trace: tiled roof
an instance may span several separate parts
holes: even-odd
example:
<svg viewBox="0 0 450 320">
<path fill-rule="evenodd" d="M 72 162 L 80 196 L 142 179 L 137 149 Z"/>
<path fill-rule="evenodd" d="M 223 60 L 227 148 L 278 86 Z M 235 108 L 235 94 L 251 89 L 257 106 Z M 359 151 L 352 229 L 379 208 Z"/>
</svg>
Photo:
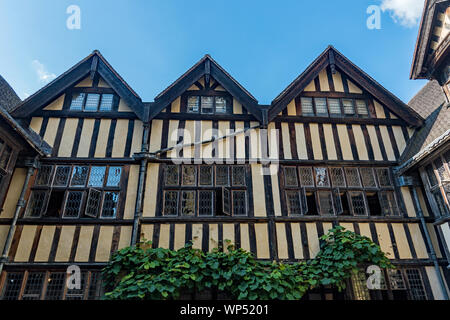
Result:
<svg viewBox="0 0 450 320">
<path fill-rule="evenodd" d="M 417 93 L 409 103 L 409 106 L 412 108 L 422 116 L 426 118 L 424 125 L 417 131 L 414 134 L 401 158 L 402 167 L 411 166 L 413 162 L 418 161 L 417 154 L 422 154 L 433 146 L 433 148 L 437 147 L 436 142 L 443 143 L 447 139 L 439 139 L 450 129 L 450 110 L 447 105 L 445 96 L 441 88 L 437 82 L 433 80 L 428 83 Z"/>
<path fill-rule="evenodd" d="M 0 75 L 0 105 L 4 108 L 9 111 L 10 110 L 19 103 L 22 101 L 20 99 L 15 92 L 5 79 Z"/>
</svg>

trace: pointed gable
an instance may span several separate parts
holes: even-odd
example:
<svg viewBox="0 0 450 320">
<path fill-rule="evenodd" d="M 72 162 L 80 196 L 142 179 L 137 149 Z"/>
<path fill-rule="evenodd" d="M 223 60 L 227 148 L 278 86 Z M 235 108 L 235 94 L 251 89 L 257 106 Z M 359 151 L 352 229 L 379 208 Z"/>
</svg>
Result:
<svg viewBox="0 0 450 320">
<path fill-rule="evenodd" d="M 425 2 L 414 53 L 410 76 L 411 79 L 422 79 L 435 78 L 439 81 L 439 76 L 436 76 L 435 72 L 448 55 L 450 38 L 448 25 L 450 21 L 448 17 L 450 13 L 450 1 L 438 0 L 426 0 Z"/>
<path fill-rule="evenodd" d="M 58 99 L 69 89 L 75 87 L 91 87 L 93 81 L 97 81 L 99 87 L 109 87 L 118 95 L 141 120 L 146 120 L 147 112 L 141 99 L 137 94 L 112 67 L 100 53 L 96 50 L 67 71 L 16 106 L 11 110 L 11 114 L 15 117 L 27 117 L 37 110 L 44 107 L 52 109 L 52 104 L 54 108 L 59 104 Z"/>
<path fill-rule="evenodd" d="M 319 55 L 307 69 L 273 100 L 268 115 L 269 121 L 273 119 L 286 108 L 295 108 L 293 101 L 303 92 L 313 91 L 338 92 L 344 92 L 348 94 L 362 95 L 365 94 L 374 97 L 374 114 L 382 118 L 386 117 L 383 110 L 384 106 L 388 109 L 390 118 L 399 118 L 403 120 L 411 126 L 418 126 L 422 124 L 423 120 L 417 113 L 383 87 L 339 52 L 330 45 L 326 50 Z"/>
<path fill-rule="evenodd" d="M 258 120 L 262 120 L 263 115 L 256 99 L 215 61 L 208 55 L 206 55 L 185 73 L 156 97 L 155 101 L 150 110 L 149 119 L 152 119 L 183 94 L 187 91 L 210 89 L 217 91 L 223 91 L 229 93 L 241 105 Z"/>
</svg>

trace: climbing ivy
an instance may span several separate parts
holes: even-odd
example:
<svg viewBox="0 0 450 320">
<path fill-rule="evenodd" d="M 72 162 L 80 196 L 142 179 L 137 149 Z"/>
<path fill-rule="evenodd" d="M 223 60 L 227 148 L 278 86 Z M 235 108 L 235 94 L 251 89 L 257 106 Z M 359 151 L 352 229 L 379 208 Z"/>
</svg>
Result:
<svg viewBox="0 0 450 320">
<path fill-rule="evenodd" d="M 257 260 L 252 253 L 236 248 L 228 242 L 225 250 L 215 249 L 211 252 L 203 252 L 198 249 L 194 249 L 190 243 L 177 251 L 161 248 L 152 248 L 151 242 L 143 242 L 133 246 L 124 248 L 113 254 L 109 263 L 103 270 L 103 276 L 106 293 L 104 299 L 178 299 L 181 294 L 188 292 L 201 292 L 205 290 L 220 292 L 234 299 L 264 300 L 271 299 L 300 299 L 305 292 L 320 285 L 332 285 L 341 290 L 345 288 L 346 281 L 354 273 L 359 272 L 362 264 L 374 264 L 382 268 L 392 268 L 389 260 L 379 247 L 368 238 L 346 230 L 338 225 L 320 238 L 320 251 L 314 259 L 296 263 L 286 263 Z"/>
</svg>

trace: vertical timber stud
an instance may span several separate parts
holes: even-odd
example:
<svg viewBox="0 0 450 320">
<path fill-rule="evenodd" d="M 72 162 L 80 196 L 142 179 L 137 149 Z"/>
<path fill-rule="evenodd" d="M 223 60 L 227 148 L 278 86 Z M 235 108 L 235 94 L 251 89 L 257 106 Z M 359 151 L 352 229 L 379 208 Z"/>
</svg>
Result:
<svg viewBox="0 0 450 320">
<path fill-rule="evenodd" d="M 415 183 L 411 182 L 413 183 L 409 183 L 409 187 L 412 193 L 413 199 L 417 212 L 417 214 L 420 220 L 425 238 L 429 249 L 429 254 L 433 263 L 438 280 L 445 300 L 449 300 L 449 298 L 442 274 L 441 274 L 435 250 L 434 250 L 433 246 L 427 226 L 425 220 L 417 192 Z M 413 180 L 415 179 L 410 179 Z"/>
<path fill-rule="evenodd" d="M 8 260 L 8 254 L 12 241 L 15 231 L 15 229 L 20 212 L 25 206 L 25 196 L 28 184 L 33 173 L 36 168 L 38 168 L 38 161 L 37 156 L 36 158 L 28 159 L 25 164 L 27 168 L 27 172 L 25 180 L 17 203 L 12 222 L 11 223 L 0 260 L 0 275 L 1 275 L 4 265 Z"/>
<path fill-rule="evenodd" d="M 142 215 L 143 201 L 144 186 L 148 160 L 146 154 L 148 153 L 149 147 L 148 143 L 149 139 L 149 124 L 147 121 L 144 125 L 144 129 L 142 141 L 141 154 L 135 155 L 135 159 L 140 159 L 140 165 L 138 181 L 137 199 L 136 200 L 135 212 L 132 231 L 131 241 L 131 245 L 135 245 L 137 243 L 139 226 L 140 219 Z"/>
</svg>

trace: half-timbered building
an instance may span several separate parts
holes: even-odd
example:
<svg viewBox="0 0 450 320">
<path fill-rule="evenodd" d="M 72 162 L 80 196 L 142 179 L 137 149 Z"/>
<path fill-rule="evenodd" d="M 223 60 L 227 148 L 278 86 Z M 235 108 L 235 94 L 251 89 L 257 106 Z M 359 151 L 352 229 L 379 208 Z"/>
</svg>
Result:
<svg viewBox="0 0 450 320">
<path fill-rule="evenodd" d="M 284 90 L 268 105 L 263 105 L 211 57 L 206 55 L 151 102 L 144 102 L 97 50 L 30 97 L 1 109 L 2 119 L 9 127 L 0 127 L 0 138 L 11 142 L 19 161 L 2 170 L 4 149 L 0 148 L 0 175 L 5 170 L 7 178 L 1 185 L 5 194 L 0 213 L 0 247 L 4 254 L 1 262 L 0 295 L 1 299 L 95 299 L 101 295 L 100 271 L 115 251 L 143 240 L 151 240 L 154 246 L 177 250 L 188 242 L 205 251 L 223 247 L 228 240 L 236 246 L 252 252 L 259 259 L 291 262 L 313 258 L 319 250 L 319 238 L 336 224 L 374 240 L 398 268 L 384 272 L 380 290 L 368 290 L 364 273 L 353 277 L 345 293 L 324 287 L 309 293 L 305 299 L 447 299 L 450 275 L 447 269 L 448 250 L 436 223 L 435 206 L 430 197 L 435 190 L 404 174 L 415 140 L 428 126 L 429 114 L 402 102 L 330 45 Z M 65 284 L 67 267 L 78 265 L 82 272 L 82 288 L 69 290 Z M 448 162 L 444 152 L 439 160 Z"/>
</svg>

